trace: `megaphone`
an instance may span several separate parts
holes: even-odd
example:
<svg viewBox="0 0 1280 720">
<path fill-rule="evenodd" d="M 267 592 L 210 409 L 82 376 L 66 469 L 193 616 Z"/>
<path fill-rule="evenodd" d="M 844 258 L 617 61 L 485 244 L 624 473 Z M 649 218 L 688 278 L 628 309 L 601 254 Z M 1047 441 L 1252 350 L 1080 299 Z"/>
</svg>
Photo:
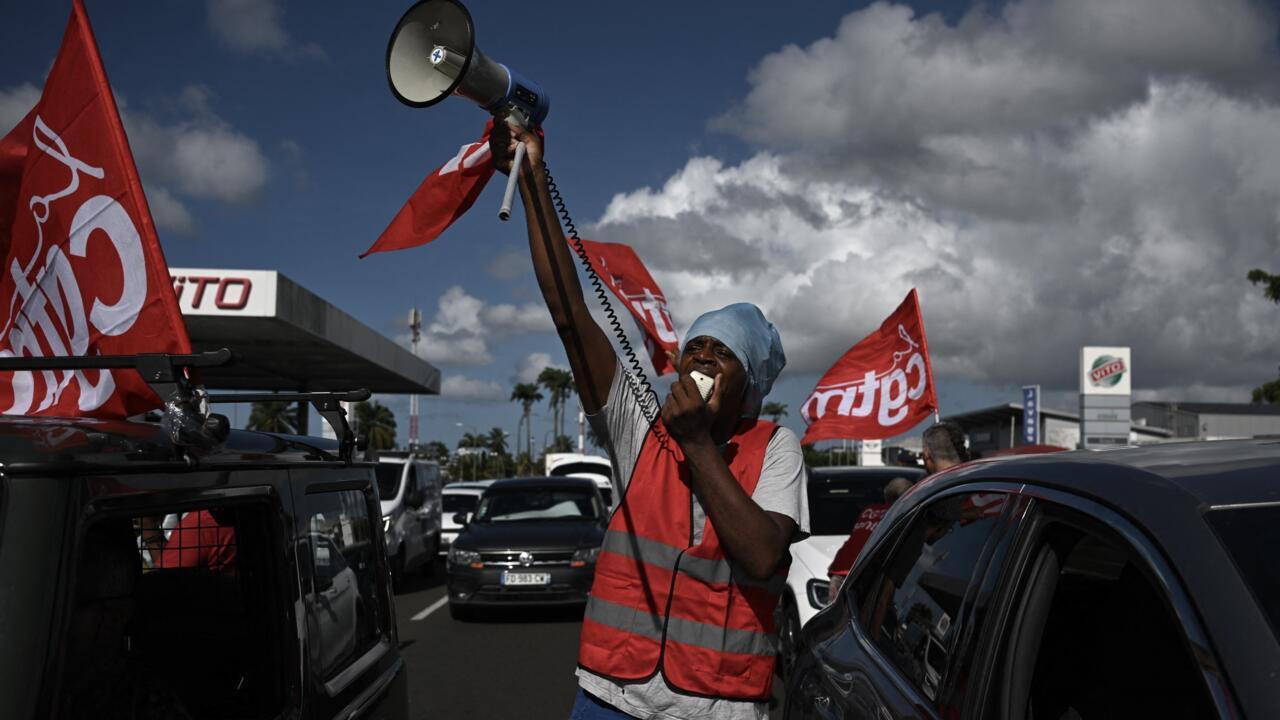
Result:
<svg viewBox="0 0 1280 720">
<path fill-rule="evenodd" d="M 469 99 L 495 115 L 503 115 L 525 126 L 541 126 L 549 110 L 549 98 L 540 86 L 488 57 L 476 47 L 474 26 L 470 13 L 458 0 L 422 0 L 410 8 L 399 21 L 389 40 L 386 63 L 388 80 L 393 93 L 401 102 L 414 107 L 429 107 L 452 95 Z M 499 215 L 502 220 L 508 219 L 518 169 L 523 160 L 524 146 L 519 145 Z"/>
</svg>

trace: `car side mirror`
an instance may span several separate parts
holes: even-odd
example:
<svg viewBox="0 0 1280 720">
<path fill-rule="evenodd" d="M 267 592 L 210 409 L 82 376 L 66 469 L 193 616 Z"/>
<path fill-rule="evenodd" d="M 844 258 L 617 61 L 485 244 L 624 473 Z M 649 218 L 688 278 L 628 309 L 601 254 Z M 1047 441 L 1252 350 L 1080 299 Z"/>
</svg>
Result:
<svg viewBox="0 0 1280 720">
<path fill-rule="evenodd" d="M 457 512 L 452 517 L 452 521 L 456 524 L 462 526 L 468 525 L 470 518 L 469 513 L 463 512 Z"/>
</svg>

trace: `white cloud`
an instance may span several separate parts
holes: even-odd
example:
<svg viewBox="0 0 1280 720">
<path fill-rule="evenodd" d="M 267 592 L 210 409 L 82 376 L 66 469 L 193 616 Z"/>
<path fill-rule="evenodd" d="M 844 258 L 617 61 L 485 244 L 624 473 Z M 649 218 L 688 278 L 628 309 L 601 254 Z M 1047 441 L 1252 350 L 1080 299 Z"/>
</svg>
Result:
<svg viewBox="0 0 1280 720">
<path fill-rule="evenodd" d="M 953 27 L 937 16 L 917 17 L 906 7 L 880 3 L 845 17 L 834 37 L 769 55 L 751 75 L 752 89 L 739 108 L 715 122 L 759 147 L 754 156 L 731 167 L 714 158 L 694 157 L 661 187 L 617 195 L 591 232 L 595 237 L 632 243 L 663 287 L 677 322 L 687 323 L 701 311 L 741 299 L 760 303 L 783 334 L 792 372 L 822 372 L 856 340 L 873 329 L 912 287 L 919 287 L 938 377 L 999 385 L 1024 381 L 1069 388 L 1081 344 L 1131 344 L 1140 387 L 1235 387 L 1273 377 L 1277 312 L 1243 277 L 1250 267 L 1280 268 L 1280 108 L 1274 16 L 1243 2 L 1203 3 L 1026 0 L 1007 4 L 998 17 L 978 10 Z"/>
<path fill-rule="evenodd" d="M 190 234 L 194 228 L 194 221 L 186 207 L 162 186 L 146 190 L 146 198 L 154 221 L 158 229 L 170 231 L 181 234 Z"/>
<path fill-rule="evenodd" d="M 4 136 L 22 120 L 39 101 L 41 96 L 41 90 L 30 83 L 24 83 L 7 90 L 0 90 L 0 137 Z"/>
<path fill-rule="evenodd" d="M 440 296 L 434 318 L 424 329 L 418 352 L 423 358 L 437 365 L 460 367 L 476 367 L 490 364 L 493 358 L 488 345 L 490 338 L 496 335 L 500 339 L 513 334 L 549 331 L 553 329 L 548 312 L 544 305 L 531 303 L 520 306 L 508 304 L 489 305 L 484 301 L 469 294 L 461 286 L 452 286 Z"/>
<path fill-rule="evenodd" d="M 442 381 L 441 388 L 441 396 L 450 399 L 456 399 L 491 402 L 507 400 L 507 394 L 502 386 L 495 382 L 480 380 L 459 375 L 446 375 Z"/>
<path fill-rule="evenodd" d="M 210 110 L 211 93 L 201 86 L 188 86 L 179 96 L 176 104 L 185 111 L 183 119 L 169 125 L 149 114 L 124 110 L 122 115 L 140 171 L 147 180 L 173 186 L 183 193 L 193 197 L 214 199 L 230 203 L 245 202 L 255 197 L 265 185 L 270 176 L 269 164 L 257 141 L 236 130 Z"/>
<path fill-rule="evenodd" d="M 208 0 L 206 8 L 211 31 L 225 45 L 232 50 L 244 54 L 266 54 L 283 56 L 291 59 L 324 57 L 322 49 L 312 44 L 299 45 L 290 36 L 283 26 L 281 3 L 277 0 Z"/>
<path fill-rule="evenodd" d="M 528 355 L 518 364 L 515 380 L 520 383 L 535 383 L 540 373 L 545 369 L 549 367 L 560 369 L 569 369 L 566 365 L 553 362 L 550 353 L 536 352 Z"/>
<path fill-rule="evenodd" d="M 502 280 L 511 280 L 532 272 L 528 251 L 511 251 L 502 253 L 495 257 L 486 270 L 492 277 Z"/>
</svg>

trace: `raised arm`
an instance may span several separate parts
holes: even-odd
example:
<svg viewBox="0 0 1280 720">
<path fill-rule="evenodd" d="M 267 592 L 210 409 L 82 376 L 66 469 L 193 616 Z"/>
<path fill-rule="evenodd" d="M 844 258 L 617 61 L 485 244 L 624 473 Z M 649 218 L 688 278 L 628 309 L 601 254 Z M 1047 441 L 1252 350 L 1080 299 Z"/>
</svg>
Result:
<svg viewBox="0 0 1280 720">
<path fill-rule="evenodd" d="M 490 146 L 496 169 L 509 174 L 516 142 L 525 142 L 527 151 L 519 182 L 526 219 L 532 263 L 538 283 L 569 361 L 584 411 L 591 414 L 598 412 L 606 402 L 617 365 L 617 359 L 609 338 L 590 315 L 576 271 L 576 259 L 566 241 L 548 189 L 543 163 L 543 142 L 537 135 L 521 129 L 512 130 L 505 122 L 498 120 L 491 135 Z"/>
</svg>

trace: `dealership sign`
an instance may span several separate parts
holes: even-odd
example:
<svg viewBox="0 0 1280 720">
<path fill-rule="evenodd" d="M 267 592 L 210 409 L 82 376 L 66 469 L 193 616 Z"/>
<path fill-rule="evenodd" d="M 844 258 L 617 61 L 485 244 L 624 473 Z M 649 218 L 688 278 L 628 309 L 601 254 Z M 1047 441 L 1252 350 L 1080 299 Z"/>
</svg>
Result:
<svg viewBox="0 0 1280 720">
<path fill-rule="evenodd" d="M 216 316 L 271 317 L 276 315 L 277 272 L 273 271 L 241 270 L 220 270 L 171 268 L 170 273 L 173 289 L 183 316 Z"/>
<path fill-rule="evenodd" d="M 1126 347 L 1082 347 L 1081 363 L 1080 392 L 1085 395 L 1129 395 L 1131 391 L 1131 380 L 1132 370 L 1130 348 Z"/>
</svg>

